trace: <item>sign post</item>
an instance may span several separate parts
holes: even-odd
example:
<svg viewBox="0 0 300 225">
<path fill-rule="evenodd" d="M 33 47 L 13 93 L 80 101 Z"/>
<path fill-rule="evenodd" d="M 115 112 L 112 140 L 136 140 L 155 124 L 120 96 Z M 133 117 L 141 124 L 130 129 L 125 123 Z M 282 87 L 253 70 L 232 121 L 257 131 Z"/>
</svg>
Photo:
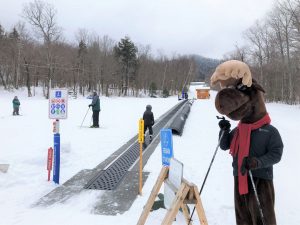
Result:
<svg viewBox="0 0 300 225">
<path fill-rule="evenodd" d="M 60 142 L 59 123 L 59 119 L 67 119 L 68 105 L 68 93 L 66 89 L 52 89 L 50 90 L 49 103 L 49 112 L 48 114 L 50 119 L 56 119 L 53 123 L 54 143 L 54 157 L 53 168 L 53 181 L 58 184 L 59 184 L 60 162 Z"/>
<path fill-rule="evenodd" d="M 57 184 L 59 184 L 60 166 L 60 134 L 58 133 L 54 133 L 54 162 L 53 177 L 53 181 Z"/>
<path fill-rule="evenodd" d="M 162 129 L 160 132 L 161 145 L 162 155 L 162 165 L 167 167 L 170 166 L 170 159 L 174 156 L 173 152 L 173 148 L 172 133 L 171 129 Z"/>
<path fill-rule="evenodd" d="M 144 142 L 144 121 L 145 120 L 141 119 L 139 121 L 139 131 L 138 140 L 140 144 L 140 152 L 139 169 L 139 194 L 142 195 L 142 168 L 143 164 L 142 157 L 142 152 L 143 148 L 142 146 Z"/>
</svg>

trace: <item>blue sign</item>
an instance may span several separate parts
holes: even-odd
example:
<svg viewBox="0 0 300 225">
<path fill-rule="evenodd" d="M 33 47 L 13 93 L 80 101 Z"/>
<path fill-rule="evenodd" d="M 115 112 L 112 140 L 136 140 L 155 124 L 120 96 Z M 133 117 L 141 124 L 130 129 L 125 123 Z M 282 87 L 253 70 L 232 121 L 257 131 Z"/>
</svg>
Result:
<svg viewBox="0 0 300 225">
<path fill-rule="evenodd" d="M 61 91 L 56 91 L 55 94 L 56 99 L 57 98 L 61 98 L 62 94 L 61 95 Z"/>
<path fill-rule="evenodd" d="M 53 172 L 53 181 L 57 184 L 59 184 L 60 165 L 60 135 L 59 133 L 55 133 L 54 136 L 54 155 Z"/>
<path fill-rule="evenodd" d="M 162 129 L 160 132 L 161 145 L 162 155 L 162 165 L 165 166 L 170 166 L 170 159 L 174 156 L 173 153 L 173 148 L 172 133 L 171 129 Z"/>
</svg>

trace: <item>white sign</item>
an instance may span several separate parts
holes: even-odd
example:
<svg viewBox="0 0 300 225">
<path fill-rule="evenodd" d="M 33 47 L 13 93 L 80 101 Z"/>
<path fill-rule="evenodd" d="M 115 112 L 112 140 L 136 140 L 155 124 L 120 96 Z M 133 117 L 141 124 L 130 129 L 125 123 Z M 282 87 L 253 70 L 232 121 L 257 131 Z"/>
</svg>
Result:
<svg viewBox="0 0 300 225">
<path fill-rule="evenodd" d="M 50 90 L 49 103 L 49 118 L 52 119 L 67 119 L 68 103 L 68 93 L 67 89 L 52 89 Z"/>
<path fill-rule="evenodd" d="M 174 189 L 173 191 L 172 185 L 173 184 L 171 184 L 167 181 L 165 181 L 164 186 L 164 205 L 166 209 L 170 209 L 174 200 L 176 196 L 176 193 Z"/>
<path fill-rule="evenodd" d="M 170 161 L 170 166 L 168 179 L 178 190 L 180 187 L 183 175 L 183 163 L 173 158 L 171 158 Z"/>
<path fill-rule="evenodd" d="M 166 209 L 170 209 L 173 202 L 176 196 L 176 194 L 179 189 L 181 185 L 183 174 L 183 163 L 177 160 L 172 157 L 170 160 L 170 164 L 169 171 L 168 179 L 165 180 L 164 185 L 164 204 L 166 208 Z"/>
</svg>

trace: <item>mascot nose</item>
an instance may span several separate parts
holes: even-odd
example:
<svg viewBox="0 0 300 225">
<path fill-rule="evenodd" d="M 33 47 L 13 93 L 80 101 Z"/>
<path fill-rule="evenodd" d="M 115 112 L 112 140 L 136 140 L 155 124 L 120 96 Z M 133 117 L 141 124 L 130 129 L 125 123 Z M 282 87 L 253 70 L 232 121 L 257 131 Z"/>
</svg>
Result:
<svg viewBox="0 0 300 225">
<path fill-rule="evenodd" d="M 238 109 L 244 104 L 250 100 L 249 96 L 248 96 L 241 92 L 236 89 L 230 88 L 225 88 L 218 92 L 218 93 L 215 99 L 215 106 L 217 110 L 220 114 L 227 115 L 228 115 L 232 112 Z"/>
</svg>

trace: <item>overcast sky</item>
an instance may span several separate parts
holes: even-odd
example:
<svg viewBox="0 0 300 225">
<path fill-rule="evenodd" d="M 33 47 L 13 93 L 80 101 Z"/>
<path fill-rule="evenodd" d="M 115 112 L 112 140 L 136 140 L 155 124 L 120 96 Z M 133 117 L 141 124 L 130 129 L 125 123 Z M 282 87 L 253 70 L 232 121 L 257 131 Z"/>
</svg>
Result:
<svg viewBox="0 0 300 225">
<path fill-rule="evenodd" d="M 206 57 L 221 58 L 227 52 L 233 50 L 236 43 L 243 44 L 242 32 L 253 24 L 256 20 L 264 18 L 267 12 L 271 10 L 274 0 L 47 0 L 58 10 L 57 22 L 63 28 L 65 38 L 71 41 L 75 41 L 75 34 L 79 28 L 84 28 L 101 36 L 107 35 L 117 41 L 121 38 L 127 35 L 136 43 L 145 45 L 149 44 L 154 54 L 159 50 L 168 55 L 177 54 L 199 54 Z M 21 14 L 24 3 L 31 1 L 26 0 L 0 0 L 0 23 L 6 29 L 11 29 L 18 21 L 22 20 Z"/>
</svg>

